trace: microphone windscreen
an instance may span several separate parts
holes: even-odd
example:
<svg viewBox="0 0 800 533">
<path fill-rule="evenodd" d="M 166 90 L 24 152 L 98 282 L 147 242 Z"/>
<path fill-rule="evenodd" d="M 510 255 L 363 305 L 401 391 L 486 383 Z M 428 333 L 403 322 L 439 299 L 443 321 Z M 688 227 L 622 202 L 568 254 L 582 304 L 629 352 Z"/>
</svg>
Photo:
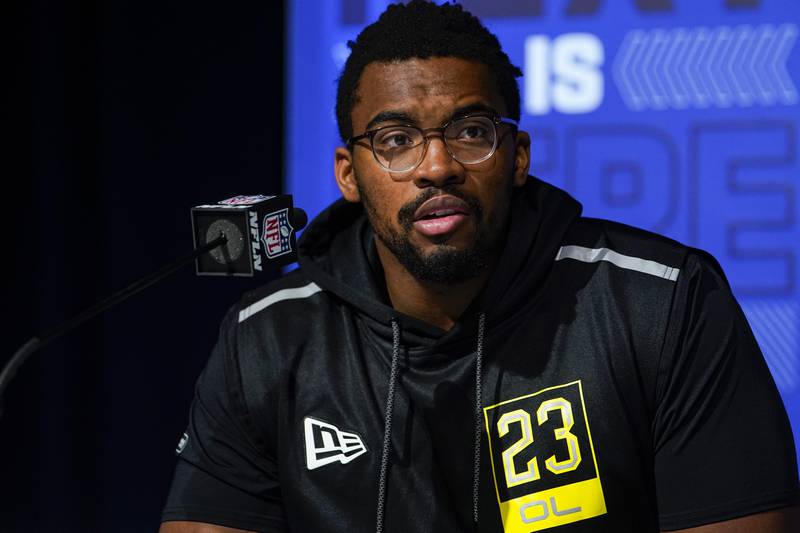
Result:
<svg viewBox="0 0 800 533">
<path fill-rule="evenodd" d="M 298 231 L 302 229 L 307 225 L 308 221 L 308 216 L 306 212 L 302 209 L 297 207 L 293 207 L 292 212 L 292 224 L 294 231 Z"/>
</svg>

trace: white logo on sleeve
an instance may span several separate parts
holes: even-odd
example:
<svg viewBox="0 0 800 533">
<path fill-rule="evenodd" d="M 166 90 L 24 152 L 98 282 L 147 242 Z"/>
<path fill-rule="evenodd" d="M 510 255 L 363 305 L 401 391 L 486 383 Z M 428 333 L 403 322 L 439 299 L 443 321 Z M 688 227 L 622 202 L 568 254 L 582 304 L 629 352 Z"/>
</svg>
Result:
<svg viewBox="0 0 800 533">
<path fill-rule="evenodd" d="M 307 468 L 311 470 L 336 462 L 343 464 L 348 463 L 366 452 L 367 450 L 360 436 L 354 433 L 342 431 L 333 425 L 307 416 L 304 420 L 304 428 Z"/>
</svg>

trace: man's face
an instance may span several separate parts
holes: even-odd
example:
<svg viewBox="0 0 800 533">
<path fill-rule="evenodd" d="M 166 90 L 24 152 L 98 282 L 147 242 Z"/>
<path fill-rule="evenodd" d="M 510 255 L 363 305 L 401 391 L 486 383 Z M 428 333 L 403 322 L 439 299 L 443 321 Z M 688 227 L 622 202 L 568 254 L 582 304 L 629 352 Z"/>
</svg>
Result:
<svg viewBox="0 0 800 533">
<path fill-rule="evenodd" d="M 498 147 L 495 154 L 487 160 L 476 164 L 461 164 L 449 154 L 439 133 L 430 134 L 424 157 L 417 167 L 405 172 L 390 172 L 381 167 L 374 157 L 367 139 L 357 142 L 350 152 L 340 147 L 336 155 L 337 180 L 346 200 L 362 202 L 378 240 L 377 244 L 386 248 L 417 279 L 447 284 L 465 281 L 481 274 L 492 262 L 503 243 L 512 189 L 525 183 L 528 167 L 529 139 L 525 132 L 515 134 L 512 126 L 502 124 L 497 126 Z M 437 57 L 384 63 L 372 63 L 365 68 L 359 82 L 356 104 L 351 112 L 354 135 L 383 126 L 411 124 L 423 129 L 437 127 L 463 114 L 506 114 L 506 107 L 485 65 L 458 58 Z"/>
</svg>

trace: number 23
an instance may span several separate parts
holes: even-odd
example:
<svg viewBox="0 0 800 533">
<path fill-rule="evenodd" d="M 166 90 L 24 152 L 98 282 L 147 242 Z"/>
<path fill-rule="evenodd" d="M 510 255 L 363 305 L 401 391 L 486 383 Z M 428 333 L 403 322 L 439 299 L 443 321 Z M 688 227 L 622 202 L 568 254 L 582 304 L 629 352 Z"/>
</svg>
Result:
<svg viewBox="0 0 800 533">
<path fill-rule="evenodd" d="M 522 436 L 502 453 L 502 457 L 507 486 L 510 488 L 522 484 L 540 479 L 538 460 L 535 456 L 526 464 L 525 470 L 517 471 L 514 462 L 514 457 L 534 442 L 533 429 L 530 415 L 526 410 L 519 409 L 502 414 L 497 423 L 498 430 L 501 437 L 508 433 L 512 424 L 519 424 Z M 564 398 L 559 397 L 542 402 L 537 410 L 537 419 L 539 427 L 548 420 L 550 411 L 560 411 L 563 425 L 554 431 L 556 439 L 565 441 L 569 455 L 567 459 L 558 462 L 554 454 L 545 460 L 545 467 L 554 474 L 561 474 L 575 470 L 581 462 L 581 455 L 577 437 L 569 431 L 574 425 L 573 413 L 571 403 Z"/>
</svg>

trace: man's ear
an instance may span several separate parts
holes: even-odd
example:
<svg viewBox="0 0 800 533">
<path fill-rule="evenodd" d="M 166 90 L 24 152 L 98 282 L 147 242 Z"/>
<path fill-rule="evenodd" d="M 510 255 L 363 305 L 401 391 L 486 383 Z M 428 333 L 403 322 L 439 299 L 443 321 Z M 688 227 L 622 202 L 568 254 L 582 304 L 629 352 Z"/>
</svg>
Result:
<svg viewBox="0 0 800 533">
<path fill-rule="evenodd" d="M 356 181 L 353 163 L 353 153 L 345 147 L 338 147 L 335 149 L 334 164 L 334 171 L 337 185 L 346 201 L 353 202 L 360 202 L 360 195 Z"/>
<path fill-rule="evenodd" d="M 513 185 L 517 187 L 523 186 L 527 180 L 530 169 L 530 149 L 531 141 L 528 132 L 524 131 L 518 131 L 516 136 Z"/>
</svg>

